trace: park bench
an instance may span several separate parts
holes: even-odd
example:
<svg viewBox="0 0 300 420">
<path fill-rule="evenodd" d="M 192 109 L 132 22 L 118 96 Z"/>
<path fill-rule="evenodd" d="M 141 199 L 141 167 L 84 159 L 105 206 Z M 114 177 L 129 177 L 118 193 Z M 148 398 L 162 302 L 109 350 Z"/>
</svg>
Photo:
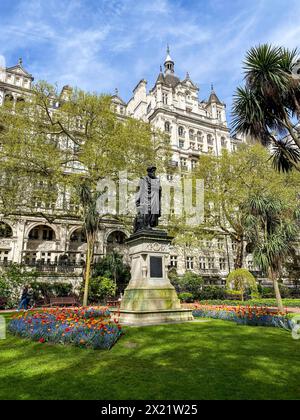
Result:
<svg viewBox="0 0 300 420">
<path fill-rule="evenodd" d="M 115 300 L 108 300 L 106 303 L 108 307 L 116 307 L 120 306 L 120 301 L 117 299 L 113 299 Z"/>
<path fill-rule="evenodd" d="M 75 297 L 50 297 L 50 306 L 79 306 Z"/>
</svg>

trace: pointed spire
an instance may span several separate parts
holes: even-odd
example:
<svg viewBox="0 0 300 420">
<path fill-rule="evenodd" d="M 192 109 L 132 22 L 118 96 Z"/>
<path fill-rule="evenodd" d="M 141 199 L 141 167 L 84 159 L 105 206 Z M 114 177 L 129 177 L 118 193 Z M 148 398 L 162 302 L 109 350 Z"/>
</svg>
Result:
<svg viewBox="0 0 300 420">
<path fill-rule="evenodd" d="M 165 69 L 165 73 L 174 73 L 174 62 L 171 57 L 170 54 L 170 48 L 168 44 L 167 47 L 167 54 L 164 65 Z"/>
<path fill-rule="evenodd" d="M 157 78 L 156 83 L 164 83 L 164 78 L 162 70 L 162 66 L 160 64 L 160 72 Z"/>
<path fill-rule="evenodd" d="M 214 90 L 214 86 L 212 82 L 211 87 L 211 93 L 209 98 L 208 103 L 216 103 L 220 105 L 222 105 L 221 101 L 219 99 Z"/>
</svg>

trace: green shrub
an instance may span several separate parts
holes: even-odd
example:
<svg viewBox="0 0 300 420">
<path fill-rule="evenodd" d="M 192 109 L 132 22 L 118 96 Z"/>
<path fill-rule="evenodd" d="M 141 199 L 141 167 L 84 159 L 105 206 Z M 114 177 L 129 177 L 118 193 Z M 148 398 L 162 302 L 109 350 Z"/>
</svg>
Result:
<svg viewBox="0 0 300 420">
<path fill-rule="evenodd" d="M 95 277 L 97 278 L 93 278 L 90 280 L 89 289 L 89 302 L 92 303 L 98 303 L 103 302 L 111 297 L 115 296 L 116 290 L 115 284 L 113 280 L 105 277 Z"/>
<path fill-rule="evenodd" d="M 194 297 L 192 293 L 184 292 L 185 293 L 180 293 L 178 296 L 181 301 L 181 302 L 190 303 L 194 302 Z"/>
<path fill-rule="evenodd" d="M 35 281 L 31 283 L 30 284 L 30 285 L 34 292 L 34 297 L 33 297 L 35 301 L 42 300 L 44 300 L 49 301 L 50 297 L 63 297 L 70 296 L 73 292 L 73 288 L 72 284 L 68 283 L 59 283 L 43 282 L 39 282 Z"/>
<path fill-rule="evenodd" d="M 262 298 L 275 298 L 275 292 L 273 287 L 266 287 L 258 286 L 258 290 Z M 281 284 L 280 283 L 279 287 L 281 294 L 282 298 L 288 298 L 292 296 L 294 291 L 285 286 Z"/>
<path fill-rule="evenodd" d="M 185 272 L 184 276 L 175 278 L 171 281 L 177 291 L 180 293 L 185 293 L 185 292 L 193 294 L 194 298 L 197 299 L 200 293 L 204 283 L 202 277 L 194 273 L 190 272 Z"/>
<path fill-rule="evenodd" d="M 19 303 L 22 289 L 25 285 L 29 284 L 36 278 L 37 274 L 33 271 L 29 272 L 23 267 L 17 264 L 14 264 L 7 267 L 3 268 L 0 274 L 0 291 L 1 305 L 6 309 L 11 309 L 17 307 Z"/>
<path fill-rule="evenodd" d="M 221 300 L 226 299 L 226 291 L 224 288 L 216 286 L 204 286 L 200 292 L 197 298 L 197 299 L 202 300 Z"/>
<path fill-rule="evenodd" d="M 243 300 L 243 296 L 241 291 L 233 290 L 226 290 L 226 299 L 232 299 L 239 300 Z"/>
<path fill-rule="evenodd" d="M 226 280 L 226 286 L 229 291 L 230 289 L 232 294 L 236 290 L 240 295 L 243 301 L 244 300 L 244 296 L 247 290 L 250 289 L 251 295 L 254 294 L 257 296 L 258 290 L 255 277 L 247 270 L 242 268 L 241 269 L 237 269 L 231 272 L 228 276 Z"/>
<path fill-rule="evenodd" d="M 102 277 L 113 279 L 117 283 L 125 285 L 129 282 L 131 274 L 130 273 L 130 267 L 123 263 L 123 256 L 116 252 L 112 252 L 104 257 L 98 262 L 95 265 L 93 271 L 93 278 Z"/>
</svg>

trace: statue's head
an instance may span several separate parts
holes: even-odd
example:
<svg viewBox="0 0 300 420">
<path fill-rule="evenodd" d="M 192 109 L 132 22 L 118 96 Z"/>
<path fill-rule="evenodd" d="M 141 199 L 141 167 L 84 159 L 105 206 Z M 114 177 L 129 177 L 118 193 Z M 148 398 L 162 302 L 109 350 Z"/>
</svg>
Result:
<svg viewBox="0 0 300 420">
<path fill-rule="evenodd" d="M 149 166 L 147 169 L 148 176 L 153 179 L 157 177 L 155 175 L 156 171 L 156 167 L 154 166 Z"/>
</svg>

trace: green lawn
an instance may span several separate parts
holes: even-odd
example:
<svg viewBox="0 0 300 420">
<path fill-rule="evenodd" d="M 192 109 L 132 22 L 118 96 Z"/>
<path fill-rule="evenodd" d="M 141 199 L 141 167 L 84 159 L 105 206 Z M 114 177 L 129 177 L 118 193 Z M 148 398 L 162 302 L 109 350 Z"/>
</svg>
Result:
<svg viewBox="0 0 300 420">
<path fill-rule="evenodd" d="M 300 399 L 300 341 L 293 340 L 290 333 L 283 330 L 272 328 L 238 326 L 231 322 L 209 320 L 186 324 L 136 328 L 126 328 L 126 335 L 120 339 L 111 351 L 97 351 L 35 343 L 10 336 L 5 340 L 0 341 L 0 399 L 187 399 Z"/>
</svg>

